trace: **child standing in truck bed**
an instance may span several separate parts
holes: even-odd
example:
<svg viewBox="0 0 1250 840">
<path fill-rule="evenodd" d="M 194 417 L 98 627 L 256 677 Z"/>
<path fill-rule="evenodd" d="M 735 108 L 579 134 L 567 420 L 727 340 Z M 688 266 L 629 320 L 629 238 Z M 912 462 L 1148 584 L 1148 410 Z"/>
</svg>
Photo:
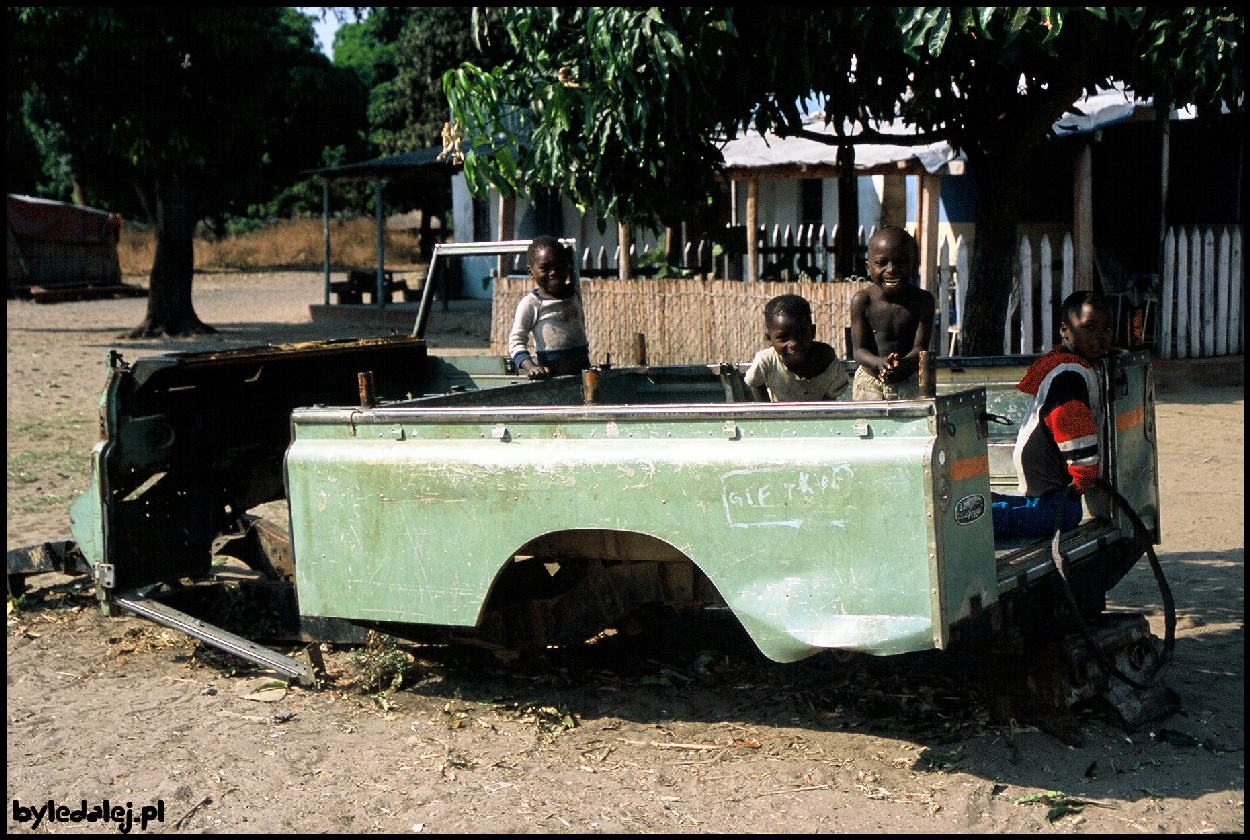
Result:
<svg viewBox="0 0 1250 840">
<path fill-rule="evenodd" d="M 799 295 L 787 294 L 772 298 L 764 308 L 765 336 L 771 346 L 758 352 L 744 377 L 757 401 L 803 401 L 836 399 L 846 391 L 850 382 L 831 345 L 814 340 L 815 326 L 809 302 Z"/>
<path fill-rule="evenodd" d="M 937 305 L 932 294 L 911 282 L 918 265 L 918 246 L 913 237 L 898 226 L 886 226 L 872 236 L 867 247 L 867 272 L 873 285 L 855 294 L 850 303 L 852 339 L 855 360 L 860 364 L 854 377 L 853 399 L 870 400 L 913 398 L 919 396 L 918 371 L 921 351 L 928 349 Z"/>
<path fill-rule="evenodd" d="M 553 236 L 539 236 L 534 239 L 527 250 L 528 274 L 537 287 L 518 303 L 509 339 L 508 351 L 518 369 L 532 379 L 575 373 L 588 369 L 590 365 L 582 299 L 571 277 L 572 257 L 570 249 Z M 536 359 L 529 353 L 528 344 L 532 336 Z"/>
</svg>

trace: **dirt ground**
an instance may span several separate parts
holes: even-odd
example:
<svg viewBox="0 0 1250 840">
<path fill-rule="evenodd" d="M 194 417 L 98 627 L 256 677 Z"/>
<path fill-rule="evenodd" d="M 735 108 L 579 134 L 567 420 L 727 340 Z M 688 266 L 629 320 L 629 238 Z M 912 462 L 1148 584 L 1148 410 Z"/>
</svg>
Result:
<svg viewBox="0 0 1250 840">
<path fill-rule="evenodd" d="M 328 651 L 332 683 L 318 690 L 279 686 L 246 665 L 142 619 L 101 615 L 86 579 L 42 574 L 9 610 L 7 642 L 7 779 L 9 832 L 101 832 L 125 828 L 126 823 L 43 821 L 35 828 L 33 807 L 128 806 L 136 823 L 150 807 L 149 832 L 848 833 L 1244 833 L 1244 386 L 1239 378 L 1214 383 L 1183 375 L 1160 381 L 1158 410 L 1163 536 L 1158 552 L 1177 604 L 1176 657 L 1165 679 L 1183 700 L 1180 712 L 1128 735 L 1093 712 L 1081 719 L 1082 746 L 1070 747 L 1029 725 L 998 724 L 988 716 L 986 696 L 941 654 L 890 658 L 818 656 L 793 665 L 770 664 L 734 629 L 709 625 L 683 639 L 613 637 L 583 649 L 507 663 L 471 648 L 429 646 Z M 141 321 L 144 299 L 8 305 L 8 548 L 69 537 L 67 505 L 84 490 L 107 351 L 117 348 L 128 361 L 160 351 L 203 349 L 337 335 L 308 321 L 308 304 L 321 300 L 321 276 L 316 273 L 198 276 L 195 297 L 198 314 L 222 333 L 197 340 L 118 340 L 117 335 Z M 444 313 L 437 306 L 431 317 L 430 345 L 447 353 L 487 347 L 489 312 Z M 1110 594 L 1113 608 L 1147 613 L 1155 633 L 1164 634 L 1159 590 L 1144 560 Z M 385 662 L 403 662 L 407 678 L 397 690 L 363 690 Z"/>
</svg>

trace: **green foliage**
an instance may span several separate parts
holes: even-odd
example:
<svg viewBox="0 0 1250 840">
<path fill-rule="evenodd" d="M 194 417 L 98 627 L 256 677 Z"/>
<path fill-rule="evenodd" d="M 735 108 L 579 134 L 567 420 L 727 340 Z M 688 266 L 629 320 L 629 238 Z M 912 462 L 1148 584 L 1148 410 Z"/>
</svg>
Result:
<svg viewBox="0 0 1250 840">
<path fill-rule="evenodd" d="M 359 673 L 360 690 L 368 694 L 379 694 L 384 697 L 401 688 L 405 680 L 417 673 L 420 667 L 412 655 L 400 649 L 393 637 L 371 630 L 368 635 L 366 646 L 356 651 L 353 658 Z"/>
<path fill-rule="evenodd" d="M 357 143 L 364 116 L 364 90 L 352 72 L 332 67 L 316 47 L 311 18 L 285 7 L 209 8 L 9 7 L 11 114 L 14 89 L 24 93 L 26 125 L 43 131 L 44 160 L 57 160 L 65 173 L 48 172 L 56 185 L 75 179 L 98 195 L 97 205 L 129 214 L 137 188 L 150 214 L 153 185 L 175 177 L 190 187 L 196 217 L 223 212 L 241 213 L 248 204 L 267 200 L 277 188 L 287 186 L 300 170 L 314 167 L 327 143 Z"/>
<path fill-rule="evenodd" d="M 395 42 L 403 25 L 405 10 L 397 8 L 379 7 L 372 9 L 368 17 L 354 23 L 343 23 L 336 31 L 333 47 L 334 65 L 352 69 L 361 80 L 366 89 L 371 90 L 394 75 L 396 70 Z"/>
<path fill-rule="evenodd" d="M 1042 804 L 1048 806 L 1046 818 L 1048 822 L 1053 823 L 1061 817 L 1070 814 L 1079 814 L 1092 803 L 1072 797 L 1061 791 L 1047 791 L 1039 793 L 1026 795 L 1017 799 L 1017 804 Z"/>
<path fill-rule="evenodd" d="M 444 82 L 454 117 L 466 136 L 465 175 L 478 192 L 489 182 L 508 195 L 541 186 L 557 189 L 603 221 L 611 217 L 639 226 L 696 218 L 713 189 L 720 155 L 714 141 L 722 112 L 715 84 L 726 67 L 727 45 L 733 31 L 733 10 L 595 7 L 574 9 L 500 8 L 490 38 L 502 40 L 515 58 L 490 70 L 465 63 L 447 73 Z M 474 151 L 481 146 L 496 149 L 492 154 Z"/>
<path fill-rule="evenodd" d="M 253 588 L 240 586 L 221 586 L 217 592 L 210 607 L 210 613 L 214 618 L 214 622 L 223 629 L 252 640 L 262 640 L 274 635 L 281 629 L 281 617 L 274 602 Z"/>
<path fill-rule="evenodd" d="M 605 222 L 609 218 L 649 227 L 693 220 L 722 163 L 716 141 L 752 130 L 833 143 L 898 141 L 875 131 L 896 117 L 916 129 L 920 144 L 944 139 L 968 154 L 968 173 L 977 179 L 980 198 L 968 293 L 969 352 L 997 352 L 1001 334 L 1021 205 L 1019 174 L 1022 161 L 1051 135 L 1052 125 L 1085 92 L 1119 79 L 1160 105 L 1193 102 L 1201 111 L 1244 108 L 1240 50 L 1245 18 L 1228 7 L 1186 8 L 967 7 L 533 8 L 495 8 L 480 32 L 507 45 L 507 60 L 491 70 L 466 63 L 444 77 L 453 114 L 466 136 L 465 173 L 475 193 L 491 184 L 507 195 L 537 188 L 556 189 Z M 806 134 L 800 110 L 809 100 L 818 102 L 835 136 Z M 499 151 L 478 152 L 481 143 Z"/>
<path fill-rule="evenodd" d="M 1140 93 L 1214 106 L 1222 100 L 1239 108 L 1242 88 L 1238 51 L 1245 19 L 1229 9 L 1002 7 L 539 8 L 497 7 L 485 19 L 479 35 L 505 45 L 507 60 L 490 69 L 465 62 L 443 78 L 453 113 L 470 146 L 487 145 L 497 151 L 466 153 L 465 172 L 475 193 L 492 184 L 506 195 L 541 187 L 557 189 L 600 218 L 650 226 L 691 218 L 722 162 L 715 140 L 750 130 L 802 135 L 801 103 L 815 97 L 833 128 L 872 141 L 872 129 L 899 116 L 932 139 L 947 139 L 976 158 L 1018 154 L 1044 140 L 1051 125 L 1081 93 L 1114 78 L 1128 81 Z"/>
<path fill-rule="evenodd" d="M 442 144 L 442 126 L 447 121 L 448 105 L 442 84 L 443 73 L 459 64 L 466 56 L 475 55 L 479 66 L 489 68 L 495 63 L 492 51 L 476 51 L 471 40 L 471 9 L 467 7 L 414 7 L 406 10 L 392 47 L 393 71 L 386 77 L 378 80 L 372 90 L 369 112 L 372 141 L 385 153 L 398 153 Z"/>
<path fill-rule="evenodd" d="M 670 264 L 667 259 L 663 249 L 658 248 L 645 252 L 637 261 L 637 265 L 643 275 L 662 279 L 666 278 L 687 279 L 695 277 L 696 270 Z"/>
</svg>

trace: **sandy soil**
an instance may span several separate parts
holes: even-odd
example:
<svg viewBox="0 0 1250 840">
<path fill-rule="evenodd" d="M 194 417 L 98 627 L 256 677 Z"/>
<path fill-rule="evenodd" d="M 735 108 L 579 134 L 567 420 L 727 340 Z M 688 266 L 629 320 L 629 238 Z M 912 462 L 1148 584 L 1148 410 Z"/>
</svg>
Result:
<svg viewBox="0 0 1250 840">
<path fill-rule="evenodd" d="M 409 680 L 390 695 L 362 691 L 366 671 L 352 650 L 329 651 L 333 683 L 319 690 L 268 687 L 266 677 L 143 619 L 101 616 L 85 579 L 41 574 L 9 615 L 7 642 L 7 774 L 9 831 L 92 832 L 117 830 L 117 823 L 20 821 L 29 805 L 127 805 L 137 823 L 145 806 L 162 808 L 148 832 L 695 833 L 715 832 L 1244 833 L 1244 387 L 1236 382 L 1199 387 L 1183 378 L 1158 394 L 1164 543 L 1158 548 L 1179 612 L 1176 655 L 1166 680 L 1182 696 L 1182 711 L 1129 735 L 1092 714 L 1082 719 L 1083 746 L 1072 748 L 1029 726 L 998 725 L 988 718 L 985 698 L 940 655 L 842 661 L 831 654 L 784 666 L 768 663 L 733 629 L 710 627 L 681 640 L 615 637 L 593 647 L 505 664 L 471 648 L 411 647 Z M 129 360 L 157 352 L 335 336 L 308 321 L 308 305 L 322 298 L 318 274 L 206 275 L 196 280 L 196 311 L 223 332 L 195 341 L 117 339 L 142 318 L 143 299 L 8 305 L 8 547 L 69 537 L 67 505 L 84 487 L 107 351 L 117 349 Z M 488 346 L 488 313 L 477 312 L 446 318 L 435 309 L 429 341 L 449 353 Z M 1110 593 L 1114 608 L 1147 612 L 1155 633 L 1163 633 L 1159 590 L 1143 561 Z"/>
</svg>

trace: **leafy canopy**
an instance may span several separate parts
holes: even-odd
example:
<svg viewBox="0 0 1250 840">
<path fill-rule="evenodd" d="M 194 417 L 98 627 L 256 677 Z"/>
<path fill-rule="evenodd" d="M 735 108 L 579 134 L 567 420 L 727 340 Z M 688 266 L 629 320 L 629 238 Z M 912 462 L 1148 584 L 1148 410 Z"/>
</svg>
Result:
<svg viewBox="0 0 1250 840">
<path fill-rule="evenodd" d="M 237 212 L 288 185 L 298 171 L 318 165 L 324 146 L 352 142 L 363 121 L 363 90 L 353 73 L 333 68 L 317 47 L 311 18 L 287 7 L 8 7 L 10 91 L 24 91 L 27 121 L 60 132 L 59 149 L 74 177 L 95 189 L 111 204 L 150 190 L 157 181 L 179 178 L 194 189 L 196 213 Z"/>
<path fill-rule="evenodd" d="M 491 154 L 465 153 L 465 170 L 474 191 L 491 184 L 508 195 L 539 187 L 560 189 L 584 209 L 633 224 L 673 223 L 698 210 L 723 162 L 717 142 L 747 130 L 802 135 L 802 103 L 817 99 L 840 140 L 871 141 L 879 124 L 899 117 L 920 132 L 917 143 L 943 138 L 980 160 L 1009 149 L 1013 156 L 1044 139 L 1052 123 L 1084 92 L 1115 78 L 1162 102 L 1192 102 L 1207 110 L 1225 104 L 1241 109 L 1242 84 L 1239 49 L 1245 19 L 1228 8 L 1026 7 L 815 7 L 585 8 L 501 7 L 479 12 L 478 41 L 502 47 L 509 60 L 489 70 L 468 62 L 447 73 L 443 83 L 466 149 L 488 143 Z"/>
</svg>

